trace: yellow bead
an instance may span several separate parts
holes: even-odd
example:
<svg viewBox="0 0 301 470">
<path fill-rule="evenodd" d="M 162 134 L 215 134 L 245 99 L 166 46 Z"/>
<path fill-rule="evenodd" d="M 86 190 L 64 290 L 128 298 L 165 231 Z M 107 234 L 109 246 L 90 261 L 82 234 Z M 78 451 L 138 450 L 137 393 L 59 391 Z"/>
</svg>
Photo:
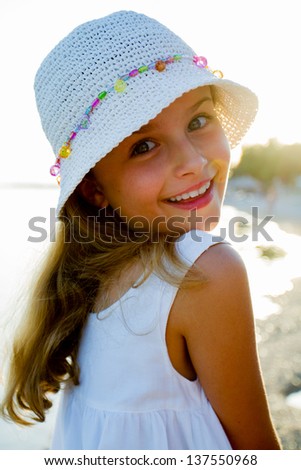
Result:
<svg viewBox="0 0 301 470">
<path fill-rule="evenodd" d="M 68 158 L 71 153 L 71 150 L 70 145 L 63 145 L 60 150 L 59 153 L 59 157 L 62 158 Z"/>
<path fill-rule="evenodd" d="M 223 78 L 223 74 L 222 71 L 218 70 L 214 70 L 213 73 L 216 77 L 221 78 Z"/>
<path fill-rule="evenodd" d="M 115 91 L 119 93 L 123 92 L 126 88 L 127 86 L 126 82 L 122 81 L 124 80 L 118 79 L 115 84 L 114 87 Z"/>
</svg>

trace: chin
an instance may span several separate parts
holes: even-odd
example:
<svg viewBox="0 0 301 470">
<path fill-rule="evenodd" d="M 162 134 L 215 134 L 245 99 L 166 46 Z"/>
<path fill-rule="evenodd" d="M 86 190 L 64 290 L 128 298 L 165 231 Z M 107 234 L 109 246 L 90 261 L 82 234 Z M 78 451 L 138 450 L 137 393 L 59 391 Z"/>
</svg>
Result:
<svg viewBox="0 0 301 470">
<path fill-rule="evenodd" d="M 218 224 L 220 220 L 221 210 L 221 206 L 220 201 L 210 206 L 210 211 L 208 211 L 208 214 L 199 214 L 195 215 L 195 220 L 193 220 L 193 215 L 192 213 L 190 219 L 191 221 L 191 229 L 201 230 L 206 232 L 210 232 L 214 230 Z"/>
<path fill-rule="evenodd" d="M 195 230 L 193 229 L 200 230 L 205 232 L 209 232 L 213 231 L 218 224 L 220 219 L 218 218 L 220 217 L 215 217 L 211 216 L 202 223 L 198 223 L 191 227 L 190 230 Z"/>
<path fill-rule="evenodd" d="M 209 232 L 213 231 L 218 224 L 220 219 L 219 215 L 213 215 L 206 217 L 202 216 L 202 221 L 201 216 L 197 216 L 191 215 L 192 216 L 188 217 L 186 223 L 181 225 L 180 227 L 178 224 L 177 229 L 180 234 L 184 232 L 188 232 L 194 230 L 199 230 L 205 232 Z"/>
</svg>

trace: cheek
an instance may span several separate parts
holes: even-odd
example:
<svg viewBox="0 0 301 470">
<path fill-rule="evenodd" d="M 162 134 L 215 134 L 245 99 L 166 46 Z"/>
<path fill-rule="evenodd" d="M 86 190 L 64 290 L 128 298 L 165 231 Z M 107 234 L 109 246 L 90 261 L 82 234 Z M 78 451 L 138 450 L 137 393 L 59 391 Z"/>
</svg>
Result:
<svg viewBox="0 0 301 470">
<path fill-rule="evenodd" d="M 160 168 L 158 168 L 154 165 L 144 165 L 140 164 L 126 168 L 114 175 L 110 182 L 106 180 L 106 193 L 110 204 L 114 207 L 119 206 L 125 210 L 135 210 L 135 208 L 143 207 L 145 208 L 156 200 L 160 191 L 161 187 Z"/>
<path fill-rule="evenodd" d="M 222 133 L 219 138 L 215 140 L 214 149 L 211 154 L 213 158 L 212 157 L 211 163 L 216 169 L 218 174 L 217 175 L 217 180 L 220 180 L 220 182 L 224 182 L 227 180 L 230 163 L 230 149 L 228 141 L 223 133 Z"/>
<path fill-rule="evenodd" d="M 153 198 L 155 193 L 160 190 L 162 178 L 162 167 L 153 163 L 146 162 L 147 164 L 138 165 L 126 170 L 122 175 L 120 179 L 120 188 L 121 186 L 124 192 L 128 191 L 136 193 L 137 197 L 142 196 L 140 197 L 146 198 L 151 195 Z"/>
<path fill-rule="evenodd" d="M 217 155 L 220 155 L 220 158 L 224 161 L 229 163 L 230 159 L 230 148 L 229 143 L 226 137 L 222 128 L 220 127 L 218 134 L 216 137 L 215 142 Z"/>
</svg>

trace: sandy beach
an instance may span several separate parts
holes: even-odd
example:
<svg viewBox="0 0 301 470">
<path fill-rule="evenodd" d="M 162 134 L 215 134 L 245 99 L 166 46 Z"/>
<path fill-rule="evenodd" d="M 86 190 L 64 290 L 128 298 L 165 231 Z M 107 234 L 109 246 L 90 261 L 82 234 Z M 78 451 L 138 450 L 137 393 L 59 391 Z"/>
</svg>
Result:
<svg viewBox="0 0 301 470">
<path fill-rule="evenodd" d="M 265 310 L 264 304 L 260 304 L 255 310 L 258 346 L 272 417 L 282 442 L 283 449 L 301 449 L 301 287 L 300 264 L 297 260 L 297 270 L 291 274 L 293 281 L 293 289 L 290 282 L 283 287 L 283 292 L 279 293 L 279 289 L 275 289 L 275 295 L 270 295 L 270 304 L 274 305 L 277 313 L 260 316 L 260 309 Z M 234 207 L 236 213 L 250 214 L 253 207 L 259 207 L 261 217 L 271 213 L 278 227 L 290 234 L 301 234 L 301 225 L 300 192 L 289 192 L 284 190 L 272 201 L 257 193 L 247 193 L 239 190 L 230 182 L 228 193 L 225 202 L 225 214 L 231 215 Z M 0 292 L 2 299 L 0 320 L 12 310 L 11 300 L 15 295 L 15 286 L 21 279 L 25 264 L 30 265 L 41 247 L 37 244 L 29 244 L 27 240 L 28 234 L 28 214 L 18 214 L 19 218 L 13 221 L 16 225 L 9 234 L 2 233 L 3 239 L 0 245 L 3 249 L 1 254 L 2 264 L 6 266 L 5 260 L 9 259 L 11 265 L 2 274 L 0 281 Z M 57 398 L 54 407 L 50 412 L 45 423 L 28 428 L 23 428 L 0 419 L 0 449 L 47 449 L 50 445 L 58 402 Z M 47 216 L 43 211 L 45 201 L 56 198 L 56 192 L 41 190 L 39 199 L 28 190 L 22 192 L 22 197 L 32 209 L 32 215 Z M 287 269 L 281 265 L 281 260 L 265 264 L 261 263 L 255 274 L 255 286 L 266 283 L 269 274 L 276 268 L 276 277 L 283 283 L 280 273 Z M 246 255 L 253 264 L 254 252 L 246 244 L 240 244 L 242 249 L 247 246 Z M 7 248 L 9 242 L 14 243 L 15 250 L 9 254 Z M 15 207 L 11 210 L 17 211 L 19 197 L 16 197 Z M 257 280 L 262 270 L 262 279 Z M 3 391 L 0 384 L 0 398 Z M 8 197 L 8 193 L 3 194 L 3 198 Z M 279 242 L 275 239 L 273 246 Z M 10 258 L 4 258 L 8 253 Z M 272 288 L 275 281 L 271 281 Z"/>
<path fill-rule="evenodd" d="M 301 277 L 294 279 L 292 289 L 279 296 L 269 296 L 276 305 L 279 313 L 271 315 L 265 320 L 256 319 L 256 324 L 258 339 L 258 347 L 264 380 L 266 386 L 272 418 L 281 440 L 283 449 L 288 450 L 301 449 Z M 225 203 L 251 214 L 251 207 L 259 207 L 261 216 L 273 215 L 273 219 L 281 228 L 289 233 L 301 235 L 301 190 L 290 191 L 285 188 L 279 188 L 272 201 L 258 193 L 246 192 L 237 190 L 237 183 L 230 181 Z M 301 253 L 301 243 L 299 249 Z"/>
<path fill-rule="evenodd" d="M 258 346 L 264 379 L 268 395 L 272 417 L 282 442 L 283 449 L 301 449 L 301 399 L 299 399 L 300 408 L 292 406 L 294 397 L 301 394 L 301 278 L 294 280 L 294 290 L 274 299 L 281 308 L 281 313 L 272 315 L 267 320 L 257 320 Z"/>
</svg>

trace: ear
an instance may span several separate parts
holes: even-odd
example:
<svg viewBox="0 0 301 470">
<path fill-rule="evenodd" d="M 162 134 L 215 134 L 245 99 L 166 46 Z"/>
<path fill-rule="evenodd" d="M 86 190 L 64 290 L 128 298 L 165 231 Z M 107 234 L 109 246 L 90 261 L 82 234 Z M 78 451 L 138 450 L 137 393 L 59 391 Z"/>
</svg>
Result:
<svg viewBox="0 0 301 470">
<path fill-rule="evenodd" d="M 81 182 L 78 187 L 80 193 L 86 201 L 95 206 L 99 208 L 103 208 L 108 206 L 109 204 L 101 188 L 98 184 L 94 178 L 89 177 L 85 177 Z"/>
</svg>

